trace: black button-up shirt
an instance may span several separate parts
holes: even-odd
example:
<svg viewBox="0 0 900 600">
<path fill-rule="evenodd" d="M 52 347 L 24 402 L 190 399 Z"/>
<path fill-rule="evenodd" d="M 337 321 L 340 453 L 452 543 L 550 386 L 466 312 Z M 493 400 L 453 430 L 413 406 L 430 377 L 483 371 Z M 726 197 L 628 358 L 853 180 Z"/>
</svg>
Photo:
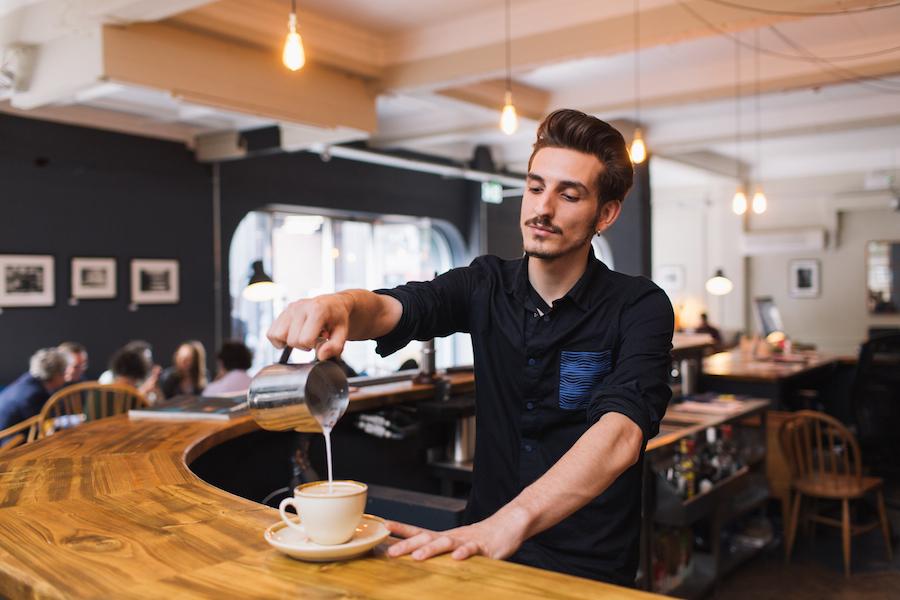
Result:
<svg viewBox="0 0 900 600">
<path fill-rule="evenodd" d="M 469 267 L 453 269 L 429 282 L 415 282 L 379 292 L 400 300 L 404 310 L 396 329 L 378 340 L 377 350 L 383 357 L 405 346 L 411 339 L 424 340 L 457 332 L 472 333 L 476 384 L 476 442 L 472 490 L 466 514 L 468 523 L 488 518 L 546 472 L 605 412 L 620 412 L 635 422 L 643 432 L 644 444 L 655 435 L 672 393 L 667 385 L 673 329 L 673 310 L 665 293 L 648 279 L 613 272 L 591 254 L 584 274 L 566 295 L 547 307 L 528 282 L 527 258 L 507 261 L 491 256 L 478 257 Z M 511 560 L 562 572 L 628 585 L 633 584 L 638 561 L 642 459 L 590 503 L 555 526 L 527 540 Z"/>
</svg>

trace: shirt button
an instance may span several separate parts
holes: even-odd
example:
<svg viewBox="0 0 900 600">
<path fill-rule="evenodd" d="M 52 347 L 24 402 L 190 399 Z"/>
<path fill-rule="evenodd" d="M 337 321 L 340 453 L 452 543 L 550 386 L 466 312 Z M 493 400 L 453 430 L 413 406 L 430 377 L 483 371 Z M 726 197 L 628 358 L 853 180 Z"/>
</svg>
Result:
<svg viewBox="0 0 900 600">
<path fill-rule="evenodd" d="M 529 358 L 528 361 L 528 365 L 530 366 L 534 366 L 537 362 L 538 361 L 534 358 Z"/>
<path fill-rule="evenodd" d="M 523 447 L 526 452 L 532 452 L 533 448 L 531 444 L 527 444 L 526 442 Z"/>
<path fill-rule="evenodd" d="M 533 410 L 534 408 L 534 403 L 529 401 L 529 402 L 526 403 L 526 409 L 529 410 Z"/>
</svg>

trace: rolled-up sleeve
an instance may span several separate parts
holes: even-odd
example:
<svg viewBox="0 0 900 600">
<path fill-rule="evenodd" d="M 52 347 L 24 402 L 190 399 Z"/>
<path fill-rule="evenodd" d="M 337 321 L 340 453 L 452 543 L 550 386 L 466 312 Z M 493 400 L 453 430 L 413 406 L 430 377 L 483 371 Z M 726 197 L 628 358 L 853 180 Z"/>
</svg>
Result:
<svg viewBox="0 0 900 600">
<path fill-rule="evenodd" d="M 671 390 L 668 384 L 668 375 L 671 365 L 672 338 L 674 327 L 673 309 L 667 295 L 659 288 L 648 281 L 623 309 L 619 323 L 618 350 L 613 371 L 607 375 L 592 397 L 587 410 L 589 422 L 593 424 L 605 414 L 611 412 L 621 413 L 637 424 L 643 433 L 644 444 L 658 433 L 660 421 L 671 398 Z"/>
<path fill-rule="evenodd" d="M 471 296 L 483 273 L 475 260 L 470 266 L 453 269 L 428 282 L 411 282 L 394 288 L 375 290 L 375 293 L 393 297 L 402 304 L 402 315 L 396 327 L 386 335 L 376 339 L 376 350 L 379 355 L 386 356 L 404 347 L 412 340 L 426 340 L 436 337 L 442 337 L 458 332 L 469 332 Z"/>
</svg>

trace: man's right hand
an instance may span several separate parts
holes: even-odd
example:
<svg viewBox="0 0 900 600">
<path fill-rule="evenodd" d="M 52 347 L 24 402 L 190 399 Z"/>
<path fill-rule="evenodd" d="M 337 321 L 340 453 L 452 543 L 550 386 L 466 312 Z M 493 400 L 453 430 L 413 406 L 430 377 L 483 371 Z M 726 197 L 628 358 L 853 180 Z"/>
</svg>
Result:
<svg viewBox="0 0 900 600">
<path fill-rule="evenodd" d="M 342 353 L 344 345 L 348 338 L 351 313 L 353 309 L 353 297 L 347 294 L 338 293 L 318 296 L 310 299 L 299 300 L 292 303 L 278 316 L 267 333 L 268 339 L 278 348 L 282 348 L 286 345 L 303 350 L 310 350 L 316 347 L 317 342 L 321 337 L 327 340 L 318 348 L 317 357 L 322 360 L 338 356 Z"/>
</svg>

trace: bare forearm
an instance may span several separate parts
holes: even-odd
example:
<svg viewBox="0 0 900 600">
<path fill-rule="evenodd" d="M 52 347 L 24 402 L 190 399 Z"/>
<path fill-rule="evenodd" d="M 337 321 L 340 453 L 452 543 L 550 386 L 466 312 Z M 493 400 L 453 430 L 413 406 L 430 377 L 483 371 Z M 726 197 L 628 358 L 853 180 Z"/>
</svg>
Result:
<svg viewBox="0 0 900 600">
<path fill-rule="evenodd" d="M 583 435 L 567 453 L 545 474 L 522 492 L 499 512 L 510 519 L 525 524 L 524 540 L 555 525 L 585 505 L 600 494 L 638 459 L 642 443 L 642 432 L 630 419 L 618 413 L 607 413 Z"/>
<path fill-rule="evenodd" d="M 365 340 L 377 338 L 390 333 L 397 325 L 402 315 L 402 305 L 395 299 L 389 296 L 374 293 L 368 290 L 355 289 L 339 292 L 337 295 L 347 302 L 349 318 L 348 340 Z"/>
</svg>

